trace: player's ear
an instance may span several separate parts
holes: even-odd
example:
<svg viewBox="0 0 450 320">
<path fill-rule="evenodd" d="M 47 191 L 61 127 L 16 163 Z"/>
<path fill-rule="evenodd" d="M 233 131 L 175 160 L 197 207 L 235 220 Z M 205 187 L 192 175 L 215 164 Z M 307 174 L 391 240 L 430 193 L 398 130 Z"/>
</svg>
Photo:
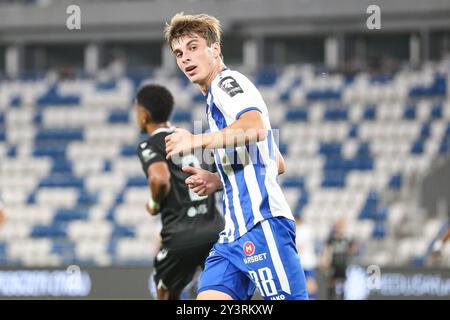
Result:
<svg viewBox="0 0 450 320">
<path fill-rule="evenodd" d="M 151 114 L 147 109 L 146 112 L 144 114 L 144 119 L 145 123 L 149 123 L 152 122 L 153 119 Z"/>
<path fill-rule="evenodd" d="M 213 57 L 217 59 L 217 58 L 222 56 L 221 53 L 221 48 L 219 43 L 217 42 L 216 42 L 212 44 L 213 56 Z"/>
</svg>

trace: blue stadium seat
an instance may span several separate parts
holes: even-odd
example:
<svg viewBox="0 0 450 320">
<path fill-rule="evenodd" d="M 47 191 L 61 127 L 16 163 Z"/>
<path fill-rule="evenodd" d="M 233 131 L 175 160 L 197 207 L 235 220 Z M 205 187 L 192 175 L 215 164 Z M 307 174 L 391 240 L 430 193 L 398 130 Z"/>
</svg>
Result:
<svg viewBox="0 0 450 320">
<path fill-rule="evenodd" d="M 414 142 L 411 149 L 411 154 L 415 154 L 416 155 L 422 154 L 424 149 L 424 139 L 420 138 Z"/>
<path fill-rule="evenodd" d="M 325 155 L 328 156 L 335 155 L 339 155 L 341 154 L 342 144 L 340 143 L 321 143 L 319 149 L 319 154 Z"/>
<path fill-rule="evenodd" d="M 338 108 L 334 107 L 330 107 L 325 110 L 324 117 L 325 120 L 334 121 L 336 121 L 347 120 L 348 116 L 348 110 L 349 109 L 340 107 Z"/>
<path fill-rule="evenodd" d="M 375 225 L 372 236 L 373 236 L 374 239 L 382 239 L 385 237 L 386 233 L 386 227 L 384 222 L 377 222 Z"/>
<path fill-rule="evenodd" d="M 420 97 L 445 96 L 447 93 L 447 80 L 445 75 L 436 75 L 433 84 L 427 87 L 428 86 L 417 86 L 410 89 L 410 97 Z"/>
<path fill-rule="evenodd" d="M 376 106 L 374 105 L 367 105 L 364 111 L 363 118 L 365 120 L 375 120 L 376 116 Z"/>
<path fill-rule="evenodd" d="M 129 177 L 127 182 L 126 187 L 146 187 L 148 186 L 148 182 L 144 175 L 140 176 L 134 177 Z"/>
<path fill-rule="evenodd" d="M 190 111 L 176 110 L 178 111 L 174 111 L 174 112 L 171 119 L 174 122 L 191 122 L 192 120 L 192 115 Z"/>
<path fill-rule="evenodd" d="M 17 156 L 17 147 L 14 145 L 9 145 L 8 148 L 7 156 L 10 158 L 13 158 Z"/>
<path fill-rule="evenodd" d="M 326 170 L 321 185 L 324 188 L 343 188 L 345 187 L 346 177 L 346 171 L 340 170 Z"/>
<path fill-rule="evenodd" d="M 365 203 L 360 213 L 359 218 L 360 219 L 373 219 L 376 215 L 376 213 L 378 209 L 380 196 L 378 192 L 373 191 L 368 193 L 368 195 Z"/>
<path fill-rule="evenodd" d="M 83 140 L 84 136 L 83 134 L 84 130 L 82 128 L 78 128 L 72 129 L 73 128 L 55 129 L 46 129 L 40 128 L 37 132 L 34 140 L 38 143 L 42 141 L 48 141 L 46 140 L 55 141 L 67 141 L 65 142 Z"/>
<path fill-rule="evenodd" d="M 80 97 L 78 96 L 63 96 L 59 95 L 57 88 L 57 85 L 55 85 L 49 89 L 46 93 L 37 99 L 36 104 L 39 107 L 43 107 L 55 105 L 76 106 L 80 105 Z"/>
<path fill-rule="evenodd" d="M 20 95 L 16 95 L 12 97 L 9 104 L 11 107 L 16 108 L 20 107 L 22 104 L 22 97 Z"/>
<path fill-rule="evenodd" d="M 262 69 L 257 72 L 257 73 L 255 81 L 256 86 L 272 86 L 276 83 L 278 74 L 276 70 L 274 69 Z"/>
<path fill-rule="evenodd" d="M 83 206 L 84 207 L 93 205 L 97 203 L 98 201 L 99 196 L 98 193 L 89 192 L 85 190 L 81 190 L 78 197 L 77 201 L 77 205 L 79 206 Z"/>
<path fill-rule="evenodd" d="M 133 157 L 137 156 L 137 145 L 125 145 L 122 147 L 121 154 L 123 156 L 129 157 L 133 156 Z"/>
<path fill-rule="evenodd" d="M 196 93 L 192 98 L 192 102 L 195 103 L 204 103 L 205 101 L 205 97 L 200 91 Z"/>
<path fill-rule="evenodd" d="M 400 174 L 396 174 L 392 176 L 391 177 L 388 185 L 389 189 L 395 190 L 399 190 L 401 188 L 402 184 L 402 175 Z"/>
<path fill-rule="evenodd" d="M 79 177 L 75 177 L 70 175 L 65 175 L 55 174 L 57 175 L 52 175 L 48 177 L 43 178 L 39 183 L 39 188 L 74 188 L 83 189 L 84 187 L 84 179 Z"/>
<path fill-rule="evenodd" d="M 374 217 L 374 220 L 377 221 L 382 222 L 386 222 L 388 214 L 388 208 L 386 207 L 381 207 L 383 208 L 378 208 Z"/>
<path fill-rule="evenodd" d="M 66 152 L 66 146 L 64 145 L 59 144 L 59 145 L 48 144 L 42 143 L 44 144 L 35 144 L 34 150 L 33 152 L 33 156 L 38 157 L 44 157 L 61 158 L 65 158 Z"/>
<path fill-rule="evenodd" d="M 288 121 L 296 121 L 294 122 L 301 121 L 308 121 L 308 109 L 304 108 L 292 108 L 287 111 L 285 115 L 285 120 Z"/>
<path fill-rule="evenodd" d="M 443 109 L 441 104 L 437 104 L 433 106 L 431 113 L 431 118 L 434 119 L 441 119 L 443 114 L 442 111 Z"/>
<path fill-rule="evenodd" d="M 283 188 L 301 188 L 301 189 L 305 188 L 305 178 L 303 177 L 286 177 L 283 181 L 283 185 L 282 183 Z"/>
<path fill-rule="evenodd" d="M 287 154 L 288 152 L 288 144 L 284 143 L 282 143 L 280 142 L 278 146 L 280 152 L 283 156 Z"/>
<path fill-rule="evenodd" d="M 76 208 L 72 209 L 58 209 L 54 217 L 54 222 L 69 222 L 73 220 L 84 220 L 88 219 L 89 215 L 89 211 L 87 209 L 81 208 Z"/>
<path fill-rule="evenodd" d="M 404 119 L 410 120 L 414 120 L 416 117 L 416 106 L 414 105 L 410 105 L 406 107 L 404 113 Z"/>
<path fill-rule="evenodd" d="M 306 98 L 308 101 L 327 100 L 337 100 L 341 99 L 341 91 L 337 90 L 333 90 L 329 89 L 331 90 L 312 90 L 307 93 Z"/>
<path fill-rule="evenodd" d="M 430 136 L 431 132 L 431 128 L 430 123 L 424 123 L 422 126 L 420 134 L 420 138 L 424 140 L 426 139 Z"/>
<path fill-rule="evenodd" d="M 58 159 L 58 161 L 53 161 L 52 167 L 50 172 L 55 174 L 58 173 L 71 174 L 72 172 L 72 162 L 65 159 Z"/>
<path fill-rule="evenodd" d="M 120 225 L 116 224 L 113 229 L 112 233 L 112 237 L 114 238 L 129 237 L 135 237 L 135 228 L 132 226 Z"/>
<path fill-rule="evenodd" d="M 33 118 L 33 124 L 37 125 L 41 125 L 43 120 L 43 114 L 42 110 L 38 110 L 36 111 L 35 112 Z"/>
<path fill-rule="evenodd" d="M 113 167 L 112 162 L 111 160 L 107 159 L 105 161 L 104 159 L 103 168 L 103 172 L 111 172 Z"/>
<path fill-rule="evenodd" d="M 31 233 L 31 237 L 34 238 L 65 238 L 67 234 L 67 225 L 63 223 L 57 223 L 59 224 L 48 225 L 50 226 L 44 225 L 35 225 L 32 230 Z"/>
<path fill-rule="evenodd" d="M 349 130 L 348 137 L 351 138 L 357 138 L 358 136 L 359 127 L 358 124 L 352 124 Z"/>
<path fill-rule="evenodd" d="M 27 205 L 32 205 L 36 203 L 36 191 L 33 191 L 29 194 L 28 194 L 26 202 Z"/>
<path fill-rule="evenodd" d="M 377 75 L 372 75 L 370 78 L 370 82 L 373 84 L 377 83 L 382 84 L 386 84 L 392 82 L 393 78 L 393 75 L 391 74 L 375 74 Z"/>
<path fill-rule="evenodd" d="M 98 91 L 112 91 L 116 89 L 117 89 L 117 81 L 115 80 L 107 80 L 109 81 L 97 82 L 94 88 Z"/>
<path fill-rule="evenodd" d="M 51 253 L 60 255 L 66 257 L 73 257 L 75 254 L 75 243 L 71 241 L 67 240 L 55 240 L 52 245 L 51 252 Z"/>
<path fill-rule="evenodd" d="M 439 148 L 439 153 L 442 154 L 448 154 L 449 152 L 449 141 L 450 139 L 448 137 L 444 137 L 441 144 Z"/>
<path fill-rule="evenodd" d="M 129 122 L 129 118 L 130 112 L 127 110 L 114 110 L 112 111 L 111 111 L 108 117 L 108 123 L 114 124 L 115 123 L 127 123 Z"/>
</svg>

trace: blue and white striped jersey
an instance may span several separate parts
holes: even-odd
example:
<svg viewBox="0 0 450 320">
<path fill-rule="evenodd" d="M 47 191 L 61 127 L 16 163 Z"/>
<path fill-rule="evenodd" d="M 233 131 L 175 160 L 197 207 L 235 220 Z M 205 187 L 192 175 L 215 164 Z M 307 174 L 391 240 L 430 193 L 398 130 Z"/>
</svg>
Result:
<svg viewBox="0 0 450 320">
<path fill-rule="evenodd" d="M 271 127 L 267 108 L 260 93 L 250 80 L 240 73 L 226 68 L 212 82 L 207 95 L 207 118 L 211 132 L 219 131 L 233 123 L 244 113 L 251 110 L 257 110 L 261 113 L 268 132 L 267 139 L 249 145 L 233 148 L 215 149 L 215 160 L 218 172 L 223 185 L 223 211 L 225 219 L 225 229 L 220 234 L 219 243 L 225 243 L 232 242 L 243 235 L 259 222 L 274 217 L 285 217 L 294 221 L 292 213 L 277 181 L 278 169 L 276 162 L 276 147 L 273 131 Z"/>
</svg>

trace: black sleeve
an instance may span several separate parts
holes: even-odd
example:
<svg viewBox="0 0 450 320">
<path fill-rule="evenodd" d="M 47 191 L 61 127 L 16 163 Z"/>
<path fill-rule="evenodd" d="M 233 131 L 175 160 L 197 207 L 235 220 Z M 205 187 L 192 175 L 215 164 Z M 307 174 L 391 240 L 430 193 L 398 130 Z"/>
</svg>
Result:
<svg viewBox="0 0 450 320">
<path fill-rule="evenodd" d="M 158 147 L 154 145 L 149 141 L 148 142 L 144 142 L 139 144 L 138 151 L 138 155 L 144 172 L 147 177 L 148 177 L 148 172 L 147 172 L 150 165 L 156 162 L 162 161 L 164 162 L 166 161 L 165 156 Z"/>
</svg>

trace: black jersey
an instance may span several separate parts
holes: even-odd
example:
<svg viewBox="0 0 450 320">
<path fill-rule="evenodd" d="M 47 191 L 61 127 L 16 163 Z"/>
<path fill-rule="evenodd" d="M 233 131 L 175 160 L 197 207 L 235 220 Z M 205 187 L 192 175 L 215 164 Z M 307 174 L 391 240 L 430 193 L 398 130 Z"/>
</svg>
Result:
<svg viewBox="0 0 450 320">
<path fill-rule="evenodd" d="M 151 164 L 157 162 L 162 161 L 167 163 L 170 173 L 170 179 L 171 187 L 167 196 L 160 205 L 160 211 L 162 222 L 162 226 L 161 235 L 163 247 L 175 249 L 181 249 L 189 247 L 198 246 L 208 242 L 214 242 L 218 240 L 218 235 L 224 227 L 224 221 L 215 204 L 214 195 L 201 197 L 194 193 L 185 183 L 185 181 L 189 174 L 183 172 L 181 168 L 188 165 L 196 167 L 200 166 L 205 169 L 212 169 L 202 164 L 199 159 L 193 155 L 184 156 L 178 164 L 166 159 L 165 144 L 165 137 L 173 131 L 168 128 L 162 128 L 155 131 L 151 137 L 146 141 L 140 143 L 138 149 L 138 154 L 145 174 L 148 178 L 148 169 Z"/>
</svg>

